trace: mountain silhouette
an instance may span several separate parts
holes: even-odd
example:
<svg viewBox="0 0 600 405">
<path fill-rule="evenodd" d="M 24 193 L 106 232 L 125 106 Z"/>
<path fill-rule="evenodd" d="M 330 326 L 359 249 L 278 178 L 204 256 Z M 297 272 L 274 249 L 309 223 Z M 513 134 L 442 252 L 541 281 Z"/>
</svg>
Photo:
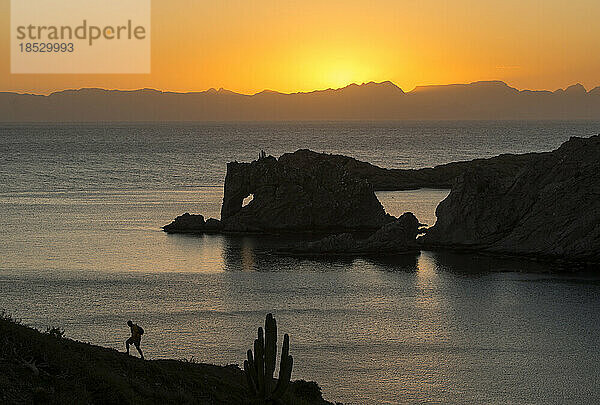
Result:
<svg viewBox="0 0 600 405">
<path fill-rule="evenodd" d="M 92 88 L 59 91 L 48 95 L 22 94 L 6 92 L 0 93 L 0 122 L 91 122 L 218 121 L 305 120 L 436 120 L 600 119 L 600 86 L 588 92 L 580 83 L 554 91 L 518 90 L 501 81 L 482 81 L 465 84 L 419 86 L 408 93 L 389 81 L 376 83 L 351 84 L 342 88 L 293 93 L 288 94 L 267 90 L 251 95 L 240 94 L 226 89 L 211 89 L 199 92 L 182 93 L 145 89 L 127 91 Z"/>
</svg>

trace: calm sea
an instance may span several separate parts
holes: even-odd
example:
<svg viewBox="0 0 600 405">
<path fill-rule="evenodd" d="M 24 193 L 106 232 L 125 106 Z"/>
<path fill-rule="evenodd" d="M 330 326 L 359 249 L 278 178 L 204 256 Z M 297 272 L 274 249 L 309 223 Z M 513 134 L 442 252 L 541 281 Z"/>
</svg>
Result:
<svg viewBox="0 0 600 405">
<path fill-rule="evenodd" d="M 434 252 L 391 259 L 311 260 L 271 256 L 270 249 L 292 240 L 279 238 L 165 235 L 159 228 L 184 211 L 218 217 L 226 162 L 255 160 L 261 149 L 275 156 L 301 148 L 348 155 L 386 167 L 413 168 L 500 154 L 552 150 L 571 136 L 588 136 L 600 133 L 600 122 L 499 122 L 163 124 L 129 125 L 0 125 L 0 208 L 2 223 L 0 250 L 0 308 L 37 327 L 61 325 L 71 338 L 123 350 L 129 318 L 145 327 L 143 347 L 148 358 L 183 358 L 218 364 L 241 363 L 266 312 L 274 312 L 281 332 L 289 332 L 295 361 L 293 377 L 318 381 L 327 399 L 356 404 L 415 403 L 597 403 L 600 399 L 600 277 L 560 272 L 555 267 L 518 260 Z M 387 211 L 395 215 L 412 210 L 422 222 L 435 223 L 435 205 L 447 195 L 446 189 L 377 193 Z"/>
</svg>

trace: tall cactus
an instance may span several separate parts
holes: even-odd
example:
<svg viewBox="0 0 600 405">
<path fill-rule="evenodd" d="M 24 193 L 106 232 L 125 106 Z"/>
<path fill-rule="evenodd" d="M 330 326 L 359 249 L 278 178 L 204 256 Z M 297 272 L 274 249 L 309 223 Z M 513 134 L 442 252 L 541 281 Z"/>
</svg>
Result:
<svg viewBox="0 0 600 405">
<path fill-rule="evenodd" d="M 289 387 L 293 364 L 293 359 L 289 352 L 289 338 L 288 334 L 284 334 L 284 339 L 280 364 L 279 377 L 275 387 L 273 390 L 273 374 L 275 370 L 277 351 L 277 327 L 275 318 L 270 312 L 266 317 L 264 338 L 262 326 L 258 328 L 258 336 L 254 343 L 254 356 L 252 350 L 248 350 L 247 355 L 247 359 L 244 363 L 244 368 L 249 388 L 259 404 L 281 404 L 281 399 Z"/>
</svg>

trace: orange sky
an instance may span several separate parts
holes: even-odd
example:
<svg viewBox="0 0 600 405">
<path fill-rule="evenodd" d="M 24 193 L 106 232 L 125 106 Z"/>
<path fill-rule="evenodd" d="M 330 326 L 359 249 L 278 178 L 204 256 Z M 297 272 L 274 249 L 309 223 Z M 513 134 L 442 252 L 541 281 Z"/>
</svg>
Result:
<svg viewBox="0 0 600 405">
<path fill-rule="evenodd" d="M 600 0 L 510 0 L 496 1 L 474 0 L 253 0 L 152 0 L 152 73 L 148 75 L 11 75 L 9 55 L 9 0 L 0 0 L 0 24 L 3 28 L 0 43 L 0 90 L 45 93 L 66 88 L 95 87 L 129 89 L 145 87 L 177 91 L 195 91 L 222 87 L 244 93 L 252 93 L 265 89 L 289 92 L 338 87 L 354 82 L 391 80 L 406 91 L 418 85 L 470 82 L 480 80 L 503 80 L 516 88 L 553 89 L 580 82 L 589 89 L 600 85 Z"/>
</svg>

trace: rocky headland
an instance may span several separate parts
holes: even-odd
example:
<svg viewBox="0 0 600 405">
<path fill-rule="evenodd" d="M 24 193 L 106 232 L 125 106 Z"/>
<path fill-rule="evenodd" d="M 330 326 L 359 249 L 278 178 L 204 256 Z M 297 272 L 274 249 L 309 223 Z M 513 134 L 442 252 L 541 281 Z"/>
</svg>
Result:
<svg viewBox="0 0 600 405">
<path fill-rule="evenodd" d="M 205 219 L 200 215 L 184 214 L 162 229 L 171 233 L 226 233 L 239 232 L 252 233 L 306 232 L 327 234 L 322 240 L 301 243 L 284 249 L 278 253 L 308 255 L 381 255 L 410 253 L 423 249 L 456 249 L 571 261 L 600 262 L 600 135 L 587 138 L 572 138 L 555 151 L 514 155 L 507 154 L 491 158 L 452 163 L 419 170 L 385 169 L 346 156 L 323 154 L 305 150 L 283 155 L 279 158 L 263 157 L 251 163 L 228 163 L 221 219 Z M 419 220 L 409 213 L 397 218 L 387 215 L 373 192 L 379 190 L 405 190 L 427 188 L 451 188 L 451 194 L 436 208 L 437 222 L 420 238 Z M 356 232 L 369 233 L 368 237 L 362 239 L 354 237 Z M 254 199 L 243 207 L 243 200 L 251 195 Z"/>
<path fill-rule="evenodd" d="M 537 153 L 519 154 L 504 154 L 490 158 L 448 163 L 431 168 L 413 169 L 387 169 L 343 155 L 319 153 L 304 149 L 302 149 L 290 154 L 285 154 L 286 159 L 300 165 L 304 162 L 326 162 L 330 166 L 339 168 L 344 172 L 359 179 L 367 180 L 372 186 L 374 191 L 394 191 L 413 190 L 421 188 L 427 188 L 450 189 L 460 175 L 468 170 L 494 170 L 506 176 L 514 175 Z"/>
<path fill-rule="evenodd" d="M 387 215 L 373 191 L 393 191 L 426 188 L 449 188 L 462 173 L 468 170 L 494 170 L 507 176 L 516 174 L 534 154 L 518 155 L 502 155 L 494 158 L 452 163 L 424 169 L 386 169 L 342 155 L 320 153 L 302 149 L 292 153 L 287 153 L 277 159 L 271 156 L 261 158 L 250 163 L 231 162 L 227 164 L 223 201 L 220 220 L 212 218 L 207 220 L 202 215 L 186 213 L 178 217 L 171 223 L 162 228 L 167 233 L 274 233 L 284 232 L 301 233 L 328 233 L 374 231 L 396 218 Z M 243 201 L 251 195 L 253 200 L 244 206 Z"/>
<path fill-rule="evenodd" d="M 526 163 L 515 175 L 507 175 L 504 171 L 491 167 L 466 170 L 453 184 L 450 195 L 436 209 L 437 222 L 420 241 L 423 248 L 434 249 L 438 247 L 465 249 L 531 257 L 579 261 L 600 262 L 600 135 L 587 138 L 572 138 L 552 152 L 529 155 Z"/>
</svg>

